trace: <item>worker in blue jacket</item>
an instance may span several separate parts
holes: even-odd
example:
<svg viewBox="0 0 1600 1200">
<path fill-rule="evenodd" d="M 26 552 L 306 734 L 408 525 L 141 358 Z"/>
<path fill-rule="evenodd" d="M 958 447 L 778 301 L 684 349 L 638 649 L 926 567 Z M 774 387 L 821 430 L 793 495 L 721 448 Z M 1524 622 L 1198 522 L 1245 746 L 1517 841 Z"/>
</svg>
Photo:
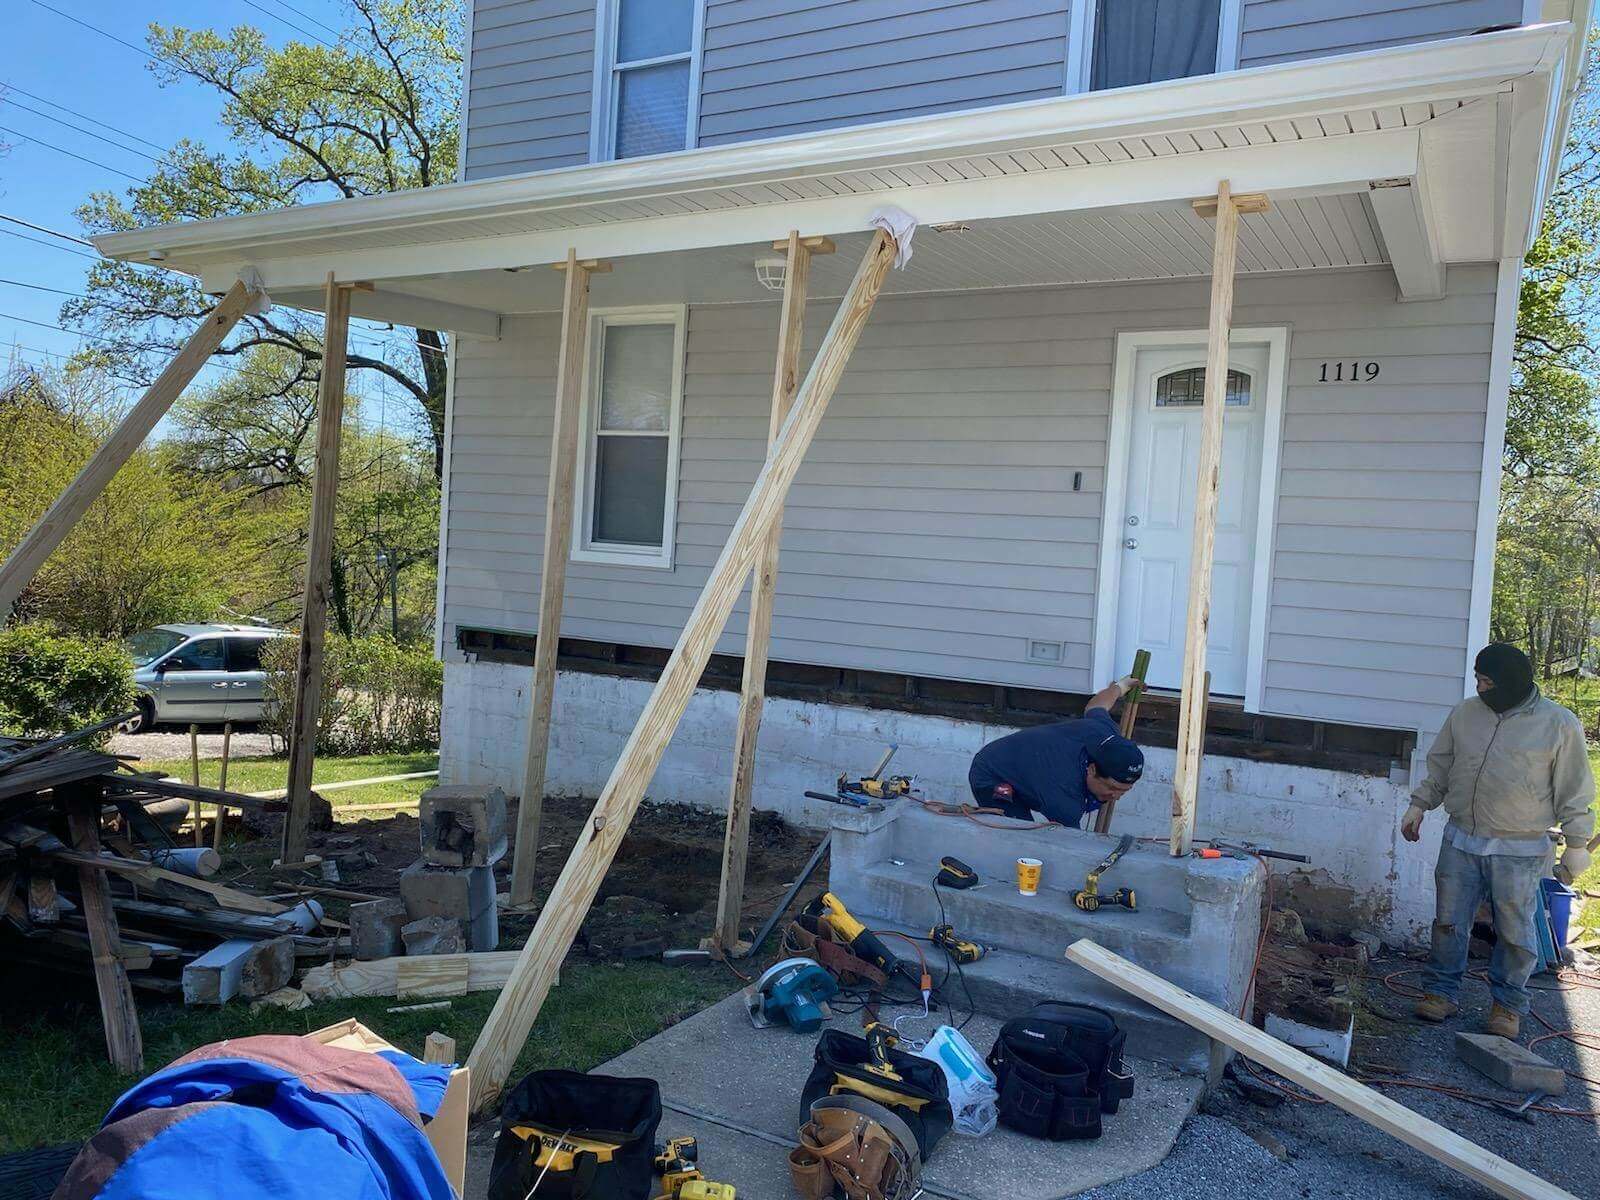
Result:
<svg viewBox="0 0 1600 1200">
<path fill-rule="evenodd" d="M 972 793 L 979 807 L 998 809 L 1010 817 L 1026 820 L 1035 812 L 1063 825 L 1077 828 L 1084 814 L 1128 792 L 1143 774 L 1144 756 L 1137 744 L 1122 736 L 1109 711 L 1137 682 L 1127 675 L 1091 697 L 1081 718 L 1024 729 L 985 745 L 974 758 L 968 777 Z"/>
</svg>

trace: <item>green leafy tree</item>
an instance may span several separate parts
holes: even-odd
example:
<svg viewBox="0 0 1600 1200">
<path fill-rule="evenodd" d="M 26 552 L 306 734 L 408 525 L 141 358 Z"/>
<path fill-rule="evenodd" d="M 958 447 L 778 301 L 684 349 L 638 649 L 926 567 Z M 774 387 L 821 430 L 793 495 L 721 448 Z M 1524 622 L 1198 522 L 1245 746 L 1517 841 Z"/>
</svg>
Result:
<svg viewBox="0 0 1600 1200">
<path fill-rule="evenodd" d="M 272 210 L 318 201 L 430 187 L 455 178 L 460 90 L 461 5 L 427 0 L 347 0 L 349 25 L 335 43 L 270 45 L 260 30 L 243 25 L 225 33 L 151 25 L 148 41 L 155 71 L 165 83 L 198 82 L 216 93 L 229 144 L 216 149 L 185 139 L 166 153 L 148 182 L 119 195 L 96 192 L 78 212 L 85 229 L 98 232 Z M 146 383 L 168 360 L 212 303 L 189 278 L 129 264 L 101 261 L 90 270 L 86 297 L 63 307 L 65 322 L 110 340 L 110 349 L 131 382 Z M 397 354 L 357 340 L 347 362 L 352 372 L 382 374 L 415 400 L 419 425 L 432 441 L 435 474 L 442 473 L 444 400 L 447 380 L 446 336 L 435 329 L 411 328 Z M 219 354 L 237 357 L 268 347 L 299 361 L 299 380 L 314 379 L 321 366 L 320 321 L 283 309 L 246 319 Z"/>
</svg>

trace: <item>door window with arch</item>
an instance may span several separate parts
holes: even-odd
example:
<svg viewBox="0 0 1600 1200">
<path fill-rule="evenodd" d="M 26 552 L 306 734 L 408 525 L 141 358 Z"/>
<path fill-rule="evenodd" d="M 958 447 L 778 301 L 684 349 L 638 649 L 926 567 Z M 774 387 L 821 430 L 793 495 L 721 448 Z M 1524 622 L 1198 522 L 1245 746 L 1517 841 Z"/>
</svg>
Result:
<svg viewBox="0 0 1600 1200">
<path fill-rule="evenodd" d="M 1194 366 L 1170 371 L 1162 375 L 1155 381 L 1154 396 L 1154 408 L 1169 408 L 1202 407 L 1204 402 L 1206 367 Z M 1251 403 L 1252 383 L 1250 375 L 1243 371 L 1230 369 L 1227 374 L 1225 405 L 1231 407 L 1246 407 Z"/>
</svg>

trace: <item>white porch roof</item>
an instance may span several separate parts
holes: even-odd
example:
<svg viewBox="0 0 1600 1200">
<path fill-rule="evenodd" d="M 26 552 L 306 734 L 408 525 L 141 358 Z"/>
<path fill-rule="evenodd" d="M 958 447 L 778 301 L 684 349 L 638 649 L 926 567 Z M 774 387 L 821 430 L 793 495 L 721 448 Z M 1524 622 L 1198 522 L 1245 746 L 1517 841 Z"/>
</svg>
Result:
<svg viewBox="0 0 1600 1200">
<path fill-rule="evenodd" d="M 1228 178 L 1236 193 L 1267 192 L 1272 210 L 1242 218 L 1239 269 L 1249 273 L 1393 263 L 1403 296 L 1438 294 L 1444 264 L 1519 256 L 1531 240 L 1552 172 L 1583 44 L 1581 29 L 1556 23 L 1253 70 L 859 127 L 100 236 L 95 245 L 109 257 L 166 263 L 219 292 L 253 269 L 277 302 L 317 309 L 326 274 L 376 285 L 355 297 L 354 314 L 495 338 L 502 314 L 560 309 L 560 277 L 534 267 L 564 259 L 570 246 L 583 258 L 627 259 L 625 268 L 594 280 L 594 304 L 760 300 L 752 262 L 791 229 L 840 238 L 867 230 L 874 210 L 895 203 L 932 227 L 916 240 L 913 269 L 893 274 L 888 291 L 915 291 L 1200 276 L 1209 272 L 1211 230 L 1187 204 Z M 841 294 L 857 255 L 845 253 L 816 260 L 813 295 Z"/>
</svg>

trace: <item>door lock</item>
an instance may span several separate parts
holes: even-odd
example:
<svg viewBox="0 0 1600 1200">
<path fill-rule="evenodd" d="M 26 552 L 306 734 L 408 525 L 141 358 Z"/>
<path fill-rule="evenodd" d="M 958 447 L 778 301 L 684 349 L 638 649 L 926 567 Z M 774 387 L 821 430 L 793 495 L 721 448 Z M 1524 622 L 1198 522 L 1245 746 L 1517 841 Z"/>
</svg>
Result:
<svg viewBox="0 0 1600 1200">
<path fill-rule="evenodd" d="M 1132 515 L 1127 518 L 1127 524 L 1130 526 L 1137 526 L 1139 523 L 1139 517 L 1136 515 Z"/>
<path fill-rule="evenodd" d="M 1139 541 L 1135 538 L 1130 537 L 1125 539 L 1123 544 L 1125 549 L 1130 550 L 1138 549 Z"/>
</svg>

